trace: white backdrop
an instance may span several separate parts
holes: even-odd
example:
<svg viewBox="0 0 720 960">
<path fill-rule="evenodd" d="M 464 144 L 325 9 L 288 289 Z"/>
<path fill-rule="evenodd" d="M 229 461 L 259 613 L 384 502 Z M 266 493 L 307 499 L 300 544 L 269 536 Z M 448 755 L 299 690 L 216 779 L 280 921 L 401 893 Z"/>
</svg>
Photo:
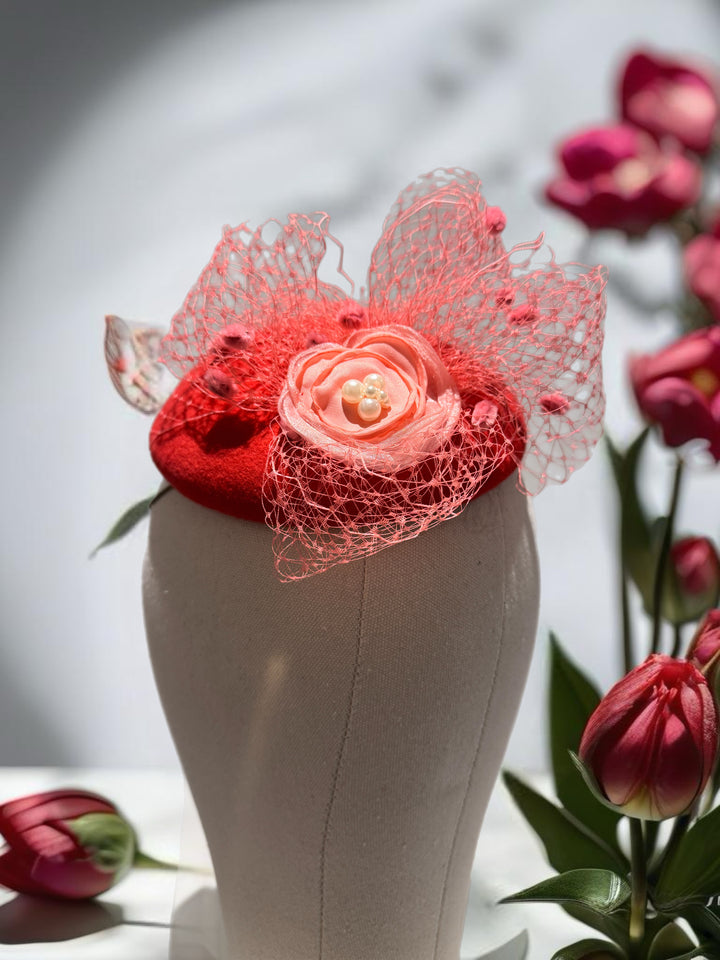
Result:
<svg viewBox="0 0 720 960">
<path fill-rule="evenodd" d="M 0 194 L 4 210 L 0 255 L 2 469 L 0 473 L 2 654 L 0 669 L 0 765 L 171 766 L 177 762 L 153 683 L 142 626 L 139 580 L 146 528 L 89 562 L 88 553 L 126 506 L 152 492 L 159 479 L 146 450 L 150 422 L 123 405 L 108 382 L 102 356 L 104 313 L 166 323 L 207 261 L 224 224 L 325 208 L 346 251 L 346 269 L 360 285 L 385 214 L 396 195 L 416 175 L 438 166 L 464 166 L 480 173 L 488 199 L 508 213 L 507 243 L 531 239 L 544 229 L 560 260 L 575 259 L 584 234 L 576 224 L 538 199 L 552 166 L 552 147 L 563 134 L 612 117 L 614 72 L 628 50 L 640 43 L 709 57 L 720 48 L 720 8 L 710 0 L 608 0 L 598 5 L 567 0 L 405 0 L 282 2 L 53 3 L 5 1 L 1 43 L 4 117 Z M 599 455 L 566 486 L 548 489 L 535 503 L 543 583 L 540 633 L 521 714 L 508 752 L 509 766 L 544 766 L 543 723 L 548 627 L 607 685 L 617 676 L 617 604 L 614 565 L 614 514 L 605 460 Z M 624 381 L 624 357 L 634 344 L 646 348 L 669 338 L 671 320 L 661 312 L 649 323 L 611 294 L 605 355 L 609 429 L 623 440 L 639 425 Z M 631 251 L 613 240 L 598 244 L 593 257 L 638 274 L 659 299 L 671 290 L 678 271 L 661 239 Z M 694 476 L 679 526 L 717 535 L 720 525 L 719 475 Z M 667 477 L 661 468 L 650 477 L 659 508 Z"/>
</svg>

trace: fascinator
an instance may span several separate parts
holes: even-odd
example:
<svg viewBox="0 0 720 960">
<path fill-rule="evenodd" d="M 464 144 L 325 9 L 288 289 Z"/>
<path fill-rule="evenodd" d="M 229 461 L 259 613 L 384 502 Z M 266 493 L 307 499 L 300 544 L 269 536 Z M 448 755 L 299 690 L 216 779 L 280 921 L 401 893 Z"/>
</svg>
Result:
<svg viewBox="0 0 720 960">
<path fill-rule="evenodd" d="M 503 212 L 485 204 L 475 175 L 453 168 L 420 177 L 398 196 L 372 252 L 366 286 L 356 292 L 342 268 L 342 251 L 325 213 L 297 214 L 256 228 L 228 228 L 162 340 L 158 332 L 109 320 L 107 352 L 111 375 L 126 399 L 154 415 L 149 449 L 170 490 L 153 506 L 143 582 L 146 627 L 156 681 L 199 818 L 184 843 L 205 839 L 218 885 L 215 897 L 177 895 L 171 960 L 202 956 L 339 960 L 458 960 L 475 841 L 521 696 L 535 634 L 539 596 L 537 558 L 528 500 L 549 482 L 562 483 L 588 459 L 601 434 L 604 403 L 601 374 L 604 270 L 557 264 L 541 239 L 505 250 Z M 336 283 L 324 275 L 331 248 L 338 250 Z M 180 379 L 167 397 L 162 370 Z"/>
</svg>

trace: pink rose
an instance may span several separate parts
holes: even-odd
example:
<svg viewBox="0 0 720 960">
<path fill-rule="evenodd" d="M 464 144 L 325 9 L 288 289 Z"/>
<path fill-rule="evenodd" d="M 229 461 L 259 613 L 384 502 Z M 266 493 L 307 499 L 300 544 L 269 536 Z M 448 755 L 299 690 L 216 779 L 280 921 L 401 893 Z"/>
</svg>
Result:
<svg viewBox="0 0 720 960">
<path fill-rule="evenodd" d="M 697 200 L 700 192 L 701 174 L 699 166 L 672 146 L 661 146 L 647 133 L 629 125 L 592 129 L 575 135 L 562 145 L 560 159 L 565 171 L 546 187 L 546 198 L 579 219 L 590 229 L 616 228 L 631 234 L 642 234 L 655 223 L 668 219 Z"/>
<path fill-rule="evenodd" d="M 689 288 L 708 309 L 716 322 L 720 323 L 720 217 L 711 234 L 702 234 L 691 241 L 684 250 L 683 261 L 685 277 Z"/>
<path fill-rule="evenodd" d="M 325 343 L 314 346 L 296 355 L 291 361 L 278 405 L 281 423 L 288 432 L 297 434 L 335 458 L 347 463 L 383 473 L 395 472 L 411 465 L 438 448 L 451 436 L 460 415 L 461 401 L 455 383 L 436 352 L 424 337 L 412 328 L 400 324 L 355 331 L 344 344 Z"/>
<path fill-rule="evenodd" d="M 659 137 L 667 135 L 674 137 L 684 146 L 699 153 L 706 153 L 711 146 L 718 121 L 719 107 L 717 94 L 710 79 L 692 65 L 677 60 L 660 58 L 640 50 L 630 57 L 624 69 L 620 84 L 620 99 L 623 118 Z"/>
</svg>

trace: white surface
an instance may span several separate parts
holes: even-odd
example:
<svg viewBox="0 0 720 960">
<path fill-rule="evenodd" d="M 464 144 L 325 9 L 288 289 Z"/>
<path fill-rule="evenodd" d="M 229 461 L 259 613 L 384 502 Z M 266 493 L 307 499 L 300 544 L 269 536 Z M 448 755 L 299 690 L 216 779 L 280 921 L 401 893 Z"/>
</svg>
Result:
<svg viewBox="0 0 720 960">
<path fill-rule="evenodd" d="M 173 903 L 174 872 L 135 870 L 116 887 L 89 903 L 49 903 L 38 898 L 21 897 L 0 888 L 0 960 L 166 960 L 168 953 L 169 922 Z M 554 873 L 543 860 L 537 840 L 513 806 L 504 787 L 498 782 L 489 806 L 476 855 L 462 954 L 468 960 L 497 947 L 527 927 L 531 943 L 527 960 L 548 960 L 557 948 L 591 933 L 557 907 L 537 904 L 496 906 L 497 900 Z M 0 802 L 42 790 L 74 785 L 99 792 L 116 803 L 138 831 L 142 849 L 151 856 L 178 862 L 183 799 L 182 778 L 173 771 L 92 770 L 0 768 Z M 527 778 L 539 789 L 547 789 L 547 777 Z"/>
<path fill-rule="evenodd" d="M 0 477 L 2 664 L 0 675 L 0 763 L 169 766 L 177 762 L 150 673 L 140 609 L 140 572 L 146 529 L 88 563 L 87 555 L 126 506 L 152 492 L 158 479 L 147 452 L 149 421 L 124 406 L 107 382 L 101 346 L 105 312 L 166 323 L 211 255 L 223 224 L 326 208 L 333 216 L 333 231 L 346 245 L 346 269 L 361 284 L 382 220 L 396 195 L 415 175 L 439 165 L 465 165 L 481 174 L 490 202 L 506 208 L 509 243 L 533 238 L 543 229 L 561 261 L 575 258 L 583 233 L 575 223 L 537 200 L 559 136 L 612 116 L 613 70 L 637 42 L 710 56 L 718 51 L 720 8 L 710 0 L 609 0 L 601 4 L 566 0 L 410 0 L 196 3 L 194 20 L 178 19 L 174 3 L 107 4 L 34 2 L 8 5 L 3 18 L 0 96 L 7 106 L 0 189 L 7 203 L 0 249 L 0 390 L 4 462 Z M 535 768 L 544 765 L 543 724 L 547 630 L 550 626 L 606 686 L 617 676 L 613 517 L 605 463 L 599 455 L 566 486 L 548 489 L 536 503 L 543 592 L 539 639 L 524 703 L 508 754 L 511 763 Z M 648 323 L 611 295 L 605 356 L 610 428 L 620 437 L 630 436 L 638 423 L 624 383 L 624 356 L 635 345 L 650 346 L 668 337 L 671 325 L 662 313 Z M 596 256 L 625 271 L 639 270 L 647 293 L 663 297 L 677 273 L 662 243 L 627 250 L 615 241 L 599 245 Z M 716 533 L 720 522 L 716 473 L 691 481 L 680 527 Z M 661 469 L 652 476 L 658 506 L 666 479 Z"/>
</svg>

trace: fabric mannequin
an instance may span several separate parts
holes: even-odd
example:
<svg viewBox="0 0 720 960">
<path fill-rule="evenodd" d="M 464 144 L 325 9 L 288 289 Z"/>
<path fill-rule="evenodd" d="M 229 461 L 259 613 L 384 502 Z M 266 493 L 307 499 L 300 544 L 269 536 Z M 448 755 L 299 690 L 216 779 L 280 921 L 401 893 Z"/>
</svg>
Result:
<svg viewBox="0 0 720 960">
<path fill-rule="evenodd" d="M 228 944 L 227 960 L 458 960 L 473 856 L 483 814 L 509 737 L 528 669 L 537 622 L 538 570 L 529 503 L 511 478 L 475 501 L 459 516 L 410 541 L 302 581 L 281 584 L 273 575 L 270 531 L 262 525 L 224 516 L 170 491 L 154 505 L 143 581 L 147 635 L 159 693 L 212 854 Z M 171 960 L 190 960 L 193 940 L 179 931 L 174 934 Z"/>
</svg>

